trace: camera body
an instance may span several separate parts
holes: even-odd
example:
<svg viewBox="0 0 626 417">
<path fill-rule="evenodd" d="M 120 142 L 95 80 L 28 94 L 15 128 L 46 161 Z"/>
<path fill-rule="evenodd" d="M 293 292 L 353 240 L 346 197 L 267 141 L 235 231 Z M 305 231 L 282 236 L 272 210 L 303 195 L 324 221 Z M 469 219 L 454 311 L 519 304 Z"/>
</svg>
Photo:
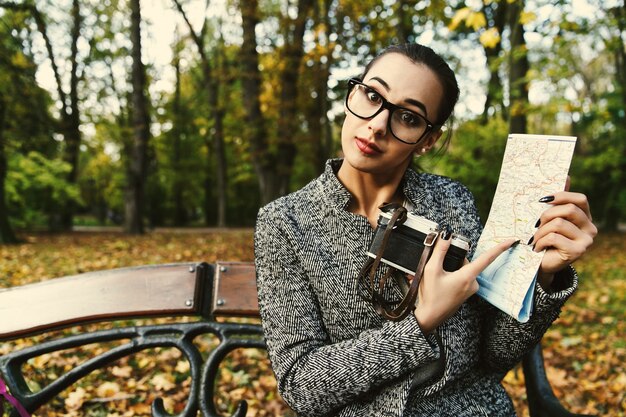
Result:
<svg viewBox="0 0 626 417">
<path fill-rule="evenodd" d="M 439 233 L 440 229 L 437 223 L 415 214 L 407 213 L 407 219 L 400 225 L 395 227 L 389 238 L 381 259 L 383 263 L 409 274 L 415 274 L 421 254 L 424 248 L 428 243 L 428 236 L 432 233 Z M 452 234 L 451 239 L 451 245 L 446 254 L 443 266 L 444 270 L 451 272 L 457 270 L 462 266 L 470 248 L 470 241 L 462 235 Z M 378 218 L 378 223 L 372 243 L 367 254 L 374 259 L 382 244 L 384 234 L 393 213 L 383 211 Z"/>
</svg>

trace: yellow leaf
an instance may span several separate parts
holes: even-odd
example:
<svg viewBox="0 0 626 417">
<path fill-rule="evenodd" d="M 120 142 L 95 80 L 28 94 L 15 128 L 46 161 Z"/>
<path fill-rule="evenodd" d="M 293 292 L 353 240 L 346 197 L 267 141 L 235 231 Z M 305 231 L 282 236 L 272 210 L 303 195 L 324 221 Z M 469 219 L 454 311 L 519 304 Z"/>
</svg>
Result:
<svg viewBox="0 0 626 417">
<path fill-rule="evenodd" d="M 86 390 L 80 387 L 73 392 L 71 392 L 65 400 L 65 405 L 67 409 L 71 411 L 73 410 L 77 410 L 81 408 L 84 402 L 86 397 Z"/>
<path fill-rule="evenodd" d="M 120 367 L 116 366 L 112 368 L 112 374 L 117 377 L 124 378 L 128 378 L 131 376 L 132 372 L 132 367 L 131 367 L 127 365 Z"/>
<path fill-rule="evenodd" d="M 476 31 L 486 26 L 486 19 L 483 13 L 481 12 L 473 12 L 467 17 L 466 22 L 466 26 L 470 27 Z"/>
<path fill-rule="evenodd" d="M 182 361 L 178 361 L 175 368 L 176 372 L 180 373 L 184 373 L 189 372 L 190 368 L 190 366 L 189 362 L 185 360 L 180 360 Z"/>
<path fill-rule="evenodd" d="M 453 17 L 448 27 L 451 31 L 454 31 L 460 24 L 462 22 L 467 19 L 467 18 L 472 12 L 470 8 L 469 7 L 465 7 L 458 10 Z"/>
<path fill-rule="evenodd" d="M 168 391 L 172 389 L 176 386 L 173 381 L 173 376 L 164 374 L 158 374 L 151 378 L 150 383 L 154 386 L 156 390 L 161 391 Z"/>
<path fill-rule="evenodd" d="M 104 382 L 98 387 L 96 391 L 96 395 L 101 398 L 108 398 L 113 397 L 120 392 L 120 387 L 117 383 L 113 382 Z"/>
<path fill-rule="evenodd" d="M 537 15 L 533 12 L 528 12 L 522 11 L 520 15 L 520 23 L 524 25 L 532 22 L 537 19 Z"/>
<path fill-rule="evenodd" d="M 144 357 L 140 359 L 137 364 L 140 369 L 145 368 L 149 363 L 150 365 L 150 359 Z"/>
<path fill-rule="evenodd" d="M 20 53 L 15 53 L 11 58 L 11 64 L 19 68 L 27 68 L 31 66 L 33 65 L 28 61 L 28 60 L 24 54 Z"/>
<path fill-rule="evenodd" d="M 494 48 L 500 41 L 500 36 L 497 28 L 490 28 L 482 33 L 479 38 L 482 45 L 486 48 Z"/>
</svg>

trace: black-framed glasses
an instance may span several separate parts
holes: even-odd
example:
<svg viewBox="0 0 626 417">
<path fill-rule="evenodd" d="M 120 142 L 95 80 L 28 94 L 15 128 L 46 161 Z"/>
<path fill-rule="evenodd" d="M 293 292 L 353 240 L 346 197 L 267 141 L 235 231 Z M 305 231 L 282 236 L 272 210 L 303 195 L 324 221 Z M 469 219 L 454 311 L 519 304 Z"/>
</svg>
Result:
<svg viewBox="0 0 626 417">
<path fill-rule="evenodd" d="M 362 119 L 371 119 L 377 115 L 385 109 L 389 110 L 388 124 L 387 127 L 395 138 L 407 144 L 414 144 L 418 142 L 437 126 L 420 114 L 408 109 L 394 104 L 388 101 L 383 97 L 373 88 L 365 84 L 358 79 L 353 78 L 348 81 L 348 92 L 346 98 L 346 108 L 354 115 Z"/>
</svg>

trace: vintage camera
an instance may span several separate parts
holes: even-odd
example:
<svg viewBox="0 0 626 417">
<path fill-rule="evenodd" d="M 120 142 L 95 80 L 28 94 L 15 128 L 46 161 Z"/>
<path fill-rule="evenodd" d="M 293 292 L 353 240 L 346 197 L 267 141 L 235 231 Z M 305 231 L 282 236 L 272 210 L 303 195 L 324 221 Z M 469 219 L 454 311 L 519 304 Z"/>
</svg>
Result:
<svg viewBox="0 0 626 417">
<path fill-rule="evenodd" d="M 427 241 L 432 238 L 432 232 L 439 233 L 440 229 L 438 224 L 423 217 L 409 213 L 407 213 L 407 219 L 400 225 L 395 227 L 390 236 L 380 261 L 409 274 L 414 274 L 423 249 L 425 245 L 435 243 Z M 461 235 L 453 234 L 451 238 L 451 245 L 444 260 L 443 268 L 447 271 L 455 271 L 461 267 L 470 248 L 471 241 Z M 393 213 L 383 211 L 379 217 L 375 236 L 367 254 L 374 259 L 381 247 L 385 231 Z"/>
</svg>

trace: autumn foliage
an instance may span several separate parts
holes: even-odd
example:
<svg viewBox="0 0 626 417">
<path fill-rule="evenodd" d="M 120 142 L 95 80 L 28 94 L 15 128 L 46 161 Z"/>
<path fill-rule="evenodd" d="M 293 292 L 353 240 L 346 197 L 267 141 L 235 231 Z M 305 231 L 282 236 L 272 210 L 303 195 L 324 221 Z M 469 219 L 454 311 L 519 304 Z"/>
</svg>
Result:
<svg viewBox="0 0 626 417">
<path fill-rule="evenodd" d="M 626 240 L 624 234 L 612 234 L 599 237 L 591 252 L 575 265 L 580 275 L 580 289 L 568 303 L 558 321 L 547 333 L 543 342 L 548 375 L 556 394 L 571 411 L 609 416 L 624 416 L 626 408 L 626 326 L 623 319 L 626 308 L 626 254 Z M 95 270 L 156 263 L 229 260 L 251 261 L 253 257 L 252 233 L 250 229 L 180 233 L 154 232 L 144 236 L 134 237 L 116 233 L 32 234 L 23 237 L 27 242 L 21 245 L 0 247 L 0 287 L 10 287 Z M 182 354 L 174 349 L 161 348 L 146 351 L 118 361 L 111 367 L 96 372 L 69 389 L 35 415 L 42 416 L 150 416 L 150 403 L 157 397 L 162 397 L 169 412 L 180 412 L 184 406 L 190 383 L 189 365 Z M 218 377 L 219 387 L 216 402 L 223 415 L 230 415 L 239 400 L 245 399 L 250 406 L 248 416 L 294 416 L 278 395 L 266 352 L 252 349 L 241 349 L 230 354 Z M 27 370 L 33 390 L 43 386 L 88 358 L 113 346 L 106 344 L 87 346 L 81 349 L 44 355 L 28 363 Z M 523 376 L 519 366 L 508 373 L 504 380 L 506 389 L 513 397 L 519 416 L 528 416 Z M 60 337 L 62 331 L 51 334 L 12 342 L 0 343 L 0 354 L 49 338 Z M 203 352 L 208 353 L 216 341 L 210 337 L 197 340 Z M 170 319 L 134 321 L 139 324 L 164 322 Z M 76 333 L 85 329 L 71 328 L 62 332 Z M 109 326 L 119 326 L 129 322 L 119 322 Z"/>
</svg>

